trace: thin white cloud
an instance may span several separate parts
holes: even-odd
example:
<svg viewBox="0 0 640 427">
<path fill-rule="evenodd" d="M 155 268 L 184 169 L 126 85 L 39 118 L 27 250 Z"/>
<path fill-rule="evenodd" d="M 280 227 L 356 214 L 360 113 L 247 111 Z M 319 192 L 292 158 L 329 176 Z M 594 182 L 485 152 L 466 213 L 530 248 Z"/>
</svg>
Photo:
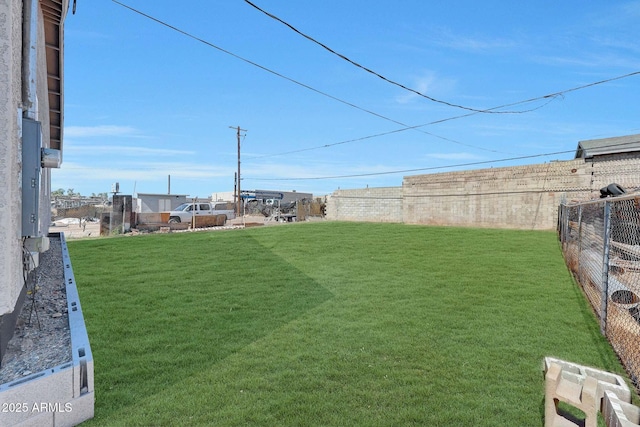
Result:
<svg viewBox="0 0 640 427">
<path fill-rule="evenodd" d="M 637 69 L 640 64 L 638 60 L 609 52 L 601 53 L 588 52 L 581 56 L 569 56 L 537 55 L 531 57 L 532 61 L 542 64 L 561 67 L 569 66 L 585 68 L 596 68 L 605 66 L 611 68 L 616 67 L 633 69 Z M 602 77 L 613 76 L 612 71 L 608 74 L 602 73 Z"/>
<path fill-rule="evenodd" d="M 398 170 L 405 169 L 396 165 L 386 165 L 382 164 L 368 165 L 359 165 L 347 162 L 341 162 L 325 163 L 317 162 L 305 165 L 284 163 L 277 163 L 260 163 L 246 166 L 242 171 L 243 178 L 249 181 L 267 179 L 314 179 L 322 177 L 350 176 L 355 175 L 366 175 L 380 173 L 386 173 Z"/>
<path fill-rule="evenodd" d="M 436 95 L 441 96 L 443 93 L 448 92 L 455 86 L 455 81 L 451 79 L 438 78 L 434 72 L 427 72 L 425 75 L 415 78 L 412 84 L 411 88 L 423 94 L 426 94 L 430 96 Z M 410 92 L 404 92 L 394 99 L 400 104 L 407 104 L 415 100 L 424 99 L 418 95 Z"/>
<path fill-rule="evenodd" d="M 432 72 L 428 75 L 417 79 L 412 88 L 423 94 L 429 92 L 435 80 L 435 76 Z M 406 104 L 420 97 L 417 94 L 409 92 L 404 92 L 403 94 L 396 97 L 396 102 L 402 104 Z"/>
<path fill-rule="evenodd" d="M 324 165 L 316 163 L 308 165 L 296 164 L 292 164 L 285 162 L 280 163 L 276 162 L 266 163 L 246 164 L 240 173 L 246 178 L 309 178 L 320 176 L 333 175 L 336 171 L 336 166 Z"/>
<path fill-rule="evenodd" d="M 466 152 L 457 152 L 455 153 L 430 153 L 426 155 L 426 157 L 435 159 L 450 160 L 477 160 L 484 159 L 484 157 L 474 154 Z"/>
<path fill-rule="evenodd" d="M 618 31 L 622 28 L 633 28 L 633 24 L 631 27 L 626 27 L 627 23 L 635 24 L 640 16 L 640 1 L 631 1 L 629 2 L 622 2 L 616 5 L 614 4 L 608 5 L 609 9 L 604 9 L 601 13 L 592 15 L 590 20 L 590 24 L 599 28 L 605 28 L 610 27 L 613 31 Z"/>
<path fill-rule="evenodd" d="M 127 136 L 131 137 L 136 136 L 140 136 L 140 132 L 135 128 L 128 126 L 104 125 L 99 126 L 69 126 L 64 128 L 64 133 L 66 137 L 94 137 L 117 136 Z"/>
<path fill-rule="evenodd" d="M 485 52 L 510 49 L 518 46 L 514 40 L 501 38 L 492 38 L 484 36 L 471 36 L 460 34 L 456 34 L 448 29 L 441 28 L 434 31 L 431 38 L 432 42 L 439 46 L 461 51 L 478 53 Z"/>
<path fill-rule="evenodd" d="M 169 175 L 176 178 L 193 179 L 209 179 L 222 177 L 233 176 L 232 168 L 219 167 L 210 165 L 184 163 L 160 162 L 145 162 L 133 164 L 127 164 L 119 163 L 116 167 L 92 166 L 77 163 L 64 162 L 62 167 L 54 172 L 57 178 L 72 177 L 74 181 L 79 182 L 109 180 L 123 180 L 152 181 L 163 180 Z"/>
<path fill-rule="evenodd" d="M 154 155 L 161 156 L 192 155 L 197 152 L 190 150 L 183 150 L 156 148 L 149 147 L 135 146 L 109 145 L 70 145 L 65 146 L 65 152 L 68 152 L 82 154 L 86 153 L 99 154 L 111 154 L 121 156 L 147 156 Z"/>
</svg>

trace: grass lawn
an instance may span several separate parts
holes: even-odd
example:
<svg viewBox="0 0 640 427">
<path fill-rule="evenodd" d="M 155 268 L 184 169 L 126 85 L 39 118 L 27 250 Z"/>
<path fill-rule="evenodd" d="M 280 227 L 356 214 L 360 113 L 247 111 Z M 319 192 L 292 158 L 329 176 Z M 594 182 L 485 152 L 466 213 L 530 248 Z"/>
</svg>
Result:
<svg viewBox="0 0 640 427">
<path fill-rule="evenodd" d="M 623 374 L 615 354 L 600 333 L 598 323 L 565 266 L 554 232 L 423 227 L 406 225 L 323 222 L 230 231 L 171 234 L 68 241 L 95 362 L 96 416 L 87 426 L 414 426 L 543 426 L 544 405 L 542 358 L 549 355 Z"/>
</svg>

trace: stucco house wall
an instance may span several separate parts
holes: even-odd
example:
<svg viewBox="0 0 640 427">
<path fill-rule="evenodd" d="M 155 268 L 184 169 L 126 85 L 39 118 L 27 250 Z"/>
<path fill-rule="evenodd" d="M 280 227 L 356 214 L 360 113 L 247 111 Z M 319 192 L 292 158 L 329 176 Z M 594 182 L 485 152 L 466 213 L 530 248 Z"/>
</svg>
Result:
<svg viewBox="0 0 640 427">
<path fill-rule="evenodd" d="M 22 112 L 21 108 L 22 88 L 21 80 L 22 60 L 22 2 L 10 1 L 0 1 L 0 114 L 2 118 L 0 122 L 0 272 L 0 316 L 13 311 L 21 291 L 22 279 L 21 212 L 21 149 L 20 145 Z"/>
<path fill-rule="evenodd" d="M 56 149 L 61 149 L 62 99 L 62 23 L 68 7 L 68 0 L 57 1 L 49 0 L 0 1 L 0 116 L 0 228 L 0 321 L 0 360 L 8 339 L 12 335 L 16 316 L 26 291 L 24 285 L 25 263 L 28 271 L 38 264 L 39 252 L 47 249 L 46 239 L 38 239 L 47 235 L 50 218 L 50 169 L 41 167 L 39 175 L 37 231 L 29 236 L 37 238 L 25 241 L 22 236 L 23 191 L 22 186 L 23 118 L 28 118 L 41 123 L 41 148 L 51 148 L 51 115 L 55 110 L 57 131 Z M 28 262 L 23 263 L 23 251 L 29 252 Z M 50 100 L 58 104 L 51 108 Z"/>
</svg>

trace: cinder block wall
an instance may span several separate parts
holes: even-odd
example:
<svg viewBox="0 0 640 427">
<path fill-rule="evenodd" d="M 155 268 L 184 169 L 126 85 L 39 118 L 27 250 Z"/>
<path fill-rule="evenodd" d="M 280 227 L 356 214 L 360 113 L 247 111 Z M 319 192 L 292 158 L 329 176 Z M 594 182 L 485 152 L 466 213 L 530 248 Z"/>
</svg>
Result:
<svg viewBox="0 0 640 427">
<path fill-rule="evenodd" d="M 391 222 L 400 223 L 403 219 L 402 208 L 403 210 L 402 187 L 379 187 L 377 188 L 371 188 L 347 190 L 336 190 L 332 195 L 327 198 L 326 211 L 326 218 L 330 220 L 355 221 L 382 222 Z"/>
<path fill-rule="evenodd" d="M 640 187 L 640 153 L 625 154 L 610 156 L 600 159 L 596 159 L 590 162 L 592 175 L 593 190 L 597 191 L 601 188 L 611 183 L 617 183 L 629 190 Z"/>
<path fill-rule="evenodd" d="M 581 160 L 511 167 L 483 169 L 467 171 L 405 177 L 403 183 L 403 219 L 405 223 L 418 224 L 447 225 L 525 229 L 552 229 L 556 226 L 557 209 L 562 200 L 589 198 L 592 188 L 592 176 L 591 165 Z"/>
<path fill-rule="evenodd" d="M 615 182 L 630 190 L 640 187 L 640 160 L 637 153 L 632 155 L 626 154 L 591 160 L 578 159 L 530 165 L 411 176 L 404 178 L 402 187 L 396 187 L 338 190 L 332 194 L 327 204 L 327 218 L 331 220 L 393 222 L 421 224 L 522 229 L 552 229 L 556 227 L 558 206 L 562 201 L 585 200 L 599 197 L 599 189 Z"/>
</svg>

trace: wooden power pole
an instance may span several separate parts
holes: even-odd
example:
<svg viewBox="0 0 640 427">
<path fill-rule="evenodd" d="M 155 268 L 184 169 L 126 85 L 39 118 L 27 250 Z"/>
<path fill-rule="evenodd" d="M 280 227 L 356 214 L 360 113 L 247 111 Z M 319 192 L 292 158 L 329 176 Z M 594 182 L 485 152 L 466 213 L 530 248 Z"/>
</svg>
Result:
<svg viewBox="0 0 640 427">
<path fill-rule="evenodd" d="M 248 130 L 241 129 L 240 126 L 235 127 L 229 126 L 231 128 L 237 130 L 237 164 L 236 187 L 236 197 L 237 206 L 236 208 L 238 216 L 242 215 L 241 183 L 241 131 L 245 132 Z"/>
</svg>

